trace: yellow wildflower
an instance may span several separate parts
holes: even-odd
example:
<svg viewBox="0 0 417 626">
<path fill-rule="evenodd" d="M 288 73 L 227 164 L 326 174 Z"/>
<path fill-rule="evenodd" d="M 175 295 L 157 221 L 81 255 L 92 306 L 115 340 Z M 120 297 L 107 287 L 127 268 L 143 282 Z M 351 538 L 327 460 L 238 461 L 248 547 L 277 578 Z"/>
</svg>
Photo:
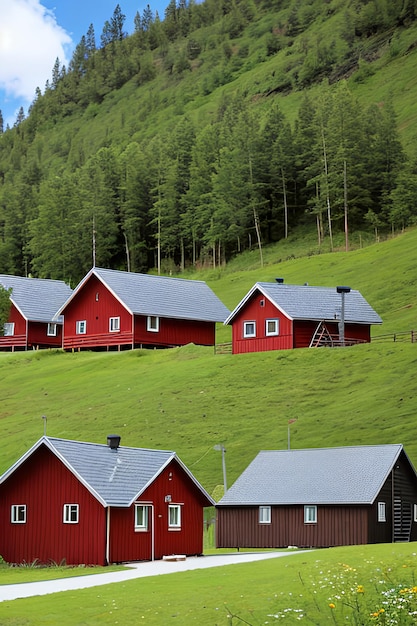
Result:
<svg viewBox="0 0 417 626">
<path fill-rule="evenodd" d="M 334 609 L 336 608 L 334 603 L 329 603 L 329 608 Z"/>
<path fill-rule="evenodd" d="M 364 587 L 362 585 L 358 585 L 357 588 L 357 593 L 364 593 Z"/>
</svg>

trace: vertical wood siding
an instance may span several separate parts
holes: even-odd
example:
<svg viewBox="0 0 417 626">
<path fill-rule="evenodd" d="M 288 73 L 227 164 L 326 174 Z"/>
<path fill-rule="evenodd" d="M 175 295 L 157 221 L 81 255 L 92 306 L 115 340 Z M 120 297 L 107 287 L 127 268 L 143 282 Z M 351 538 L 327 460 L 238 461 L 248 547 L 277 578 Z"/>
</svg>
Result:
<svg viewBox="0 0 417 626">
<path fill-rule="evenodd" d="M 0 553 L 6 561 L 16 563 L 26 562 L 30 563 L 37 559 L 43 563 L 54 562 L 59 563 L 64 560 L 69 564 L 105 564 L 105 543 L 106 531 L 105 510 L 101 505 L 45 446 L 41 446 L 0 488 Z M 79 524 L 63 524 L 63 508 L 64 504 L 79 504 Z M 12 504 L 25 504 L 27 508 L 27 524 L 11 524 L 11 508 Z"/>
<path fill-rule="evenodd" d="M 188 320 L 165 318 L 159 318 L 159 332 L 147 331 L 147 316 L 135 316 L 135 324 L 134 339 L 135 345 L 176 346 L 180 346 L 192 343 L 199 345 L 211 346 L 215 344 L 215 323 L 195 320 Z"/>
<path fill-rule="evenodd" d="M 33 322 L 29 322 L 28 333 L 28 347 L 40 348 L 51 347 L 61 347 L 62 343 L 62 325 L 57 325 L 56 330 L 56 336 L 48 336 L 47 332 L 48 330 L 48 323 Z"/>
<path fill-rule="evenodd" d="M 326 547 L 344 545 L 364 544 L 368 542 L 368 519 L 369 507 L 325 506 L 319 506 L 317 514 L 317 524 L 304 524 L 304 506 L 284 506 L 272 508 L 271 524 L 258 524 L 258 507 L 218 507 L 217 511 L 216 538 L 217 547 L 232 548 L 240 547 L 251 548 L 277 548 L 290 546 L 307 547 Z"/>
<path fill-rule="evenodd" d="M 301 320 L 294 321 L 294 348 L 303 348 L 308 347 L 317 328 L 319 322 L 315 321 Z M 345 324 L 345 336 L 346 340 L 350 339 L 370 343 L 370 326 L 362 324 Z M 330 334 L 337 337 L 339 334 L 338 322 L 332 323 L 326 322 L 326 326 Z"/>
<path fill-rule="evenodd" d="M 176 554 L 184 554 L 188 555 L 201 554 L 203 550 L 203 507 L 209 504 L 177 462 L 173 461 L 137 500 L 138 503 L 153 504 L 155 560 L 165 555 Z M 111 533 L 110 562 L 118 562 L 130 560 L 151 560 L 151 543 L 152 539 L 151 518 L 148 532 L 135 532 L 134 525 L 134 505 L 128 509 L 112 509 L 110 525 Z M 181 504 L 181 530 L 168 530 L 168 503 L 164 501 L 166 496 L 171 496 L 171 504 Z"/>
<path fill-rule="evenodd" d="M 132 328 L 132 316 L 95 276 L 91 276 L 87 282 L 79 291 L 63 312 L 64 316 L 64 348 L 81 347 L 93 347 L 132 344 L 133 339 Z M 120 317 L 120 332 L 109 332 L 109 317 Z M 76 322 L 86 320 L 86 334 L 76 334 Z"/>
<path fill-rule="evenodd" d="M 289 349 L 293 348 L 293 338 L 292 321 L 280 311 L 266 298 L 258 292 L 255 292 L 242 310 L 237 314 L 232 323 L 232 348 L 233 354 L 237 354 L 272 350 Z M 266 336 L 266 319 L 279 319 L 279 334 L 276 336 Z M 244 338 L 244 322 L 249 321 L 256 321 L 256 337 L 250 338 Z"/>
</svg>

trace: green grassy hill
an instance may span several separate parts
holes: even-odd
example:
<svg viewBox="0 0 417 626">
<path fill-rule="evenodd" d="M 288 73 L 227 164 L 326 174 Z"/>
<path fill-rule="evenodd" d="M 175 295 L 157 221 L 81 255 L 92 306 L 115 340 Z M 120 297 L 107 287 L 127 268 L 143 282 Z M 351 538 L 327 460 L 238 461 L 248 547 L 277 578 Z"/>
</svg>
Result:
<svg viewBox="0 0 417 626">
<path fill-rule="evenodd" d="M 325 350 L 309 349 L 241 355 L 215 355 L 213 349 L 191 346 L 163 351 L 136 351 L 117 353 L 79 353 L 41 352 L 0 354 L 2 452 L 0 456 L 0 472 L 4 471 L 43 434 L 44 422 L 42 415 L 47 415 L 47 433 L 52 436 L 105 443 L 107 434 L 114 431 L 122 436 L 122 445 L 141 446 L 175 450 L 210 493 L 222 482 L 221 455 L 212 448 L 222 442 L 226 446 L 228 485 L 234 480 L 260 449 L 286 448 L 288 419 L 298 418 L 291 428 L 291 444 L 294 448 L 362 444 L 403 443 L 412 461 L 417 465 L 417 441 L 415 435 L 417 408 L 417 343 L 392 340 L 392 334 L 417 329 L 417 277 L 416 266 L 417 230 L 412 230 L 393 239 L 348 253 L 318 254 L 285 260 L 286 249 L 276 246 L 269 251 L 264 269 L 242 270 L 245 257 L 249 268 L 257 264 L 250 254 L 235 261 L 240 267 L 205 276 L 210 285 L 229 307 L 233 308 L 257 280 L 273 280 L 275 276 L 283 276 L 287 282 L 329 286 L 344 284 L 359 289 L 384 320 L 382 327 L 374 328 L 374 343 L 345 349 Z M 218 341 L 230 338 L 229 328 L 219 328 Z M 391 335 L 383 340 L 377 337 Z"/>
</svg>

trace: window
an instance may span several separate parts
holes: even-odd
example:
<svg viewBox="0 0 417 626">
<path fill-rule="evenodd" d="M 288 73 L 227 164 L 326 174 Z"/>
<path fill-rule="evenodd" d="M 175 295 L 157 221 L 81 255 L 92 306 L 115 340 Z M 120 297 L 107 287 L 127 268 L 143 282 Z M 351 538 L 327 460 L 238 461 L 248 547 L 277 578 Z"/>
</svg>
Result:
<svg viewBox="0 0 417 626">
<path fill-rule="evenodd" d="M 13 323 L 5 323 L 4 326 L 4 336 L 13 336 L 14 334 L 14 330 L 15 324 Z"/>
<path fill-rule="evenodd" d="M 244 337 L 246 338 L 255 337 L 256 335 L 256 322 L 254 321 L 246 321 L 248 322 L 244 322 Z"/>
<path fill-rule="evenodd" d="M 120 331 L 120 317 L 110 317 L 109 320 L 109 331 L 111 332 L 115 332 Z"/>
<path fill-rule="evenodd" d="M 306 505 L 308 506 L 304 506 L 304 523 L 309 524 L 313 524 L 317 523 L 317 506 L 315 505 Z"/>
<path fill-rule="evenodd" d="M 79 504 L 64 504 L 63 511 L 63 522 L 67 524 L 74 524 L 78 523 L 79 519 Z"/>
<path fill-rule="evenodd" d="M 384 502 L 378 502 L 378 522 L 386 522 L 386 503 Z"/>
<path fill-rule="evenodd" d="M 15 524 L 22 524 L 26 523 L 26 505 L 12 505 L 11 510 L 11 522 Z"/>
<path fill-rule="evenodd" d="M 148 531 L 148 514 L 149 506 L 136 504 L 135 507 L 135 531 Z"/>
<path fill-rule="evenodd" d="M 54 336 L 54 338 L 57 334 L 57 324 L 53 323 L 48 323 L 47 330 L 47 336 Z"/>
<path fill-rule="evenodd" d="M 76 324 L 76 334 L 86 334 L 86 321 L 84 320 L 80 321 L 77 321 Z"/>
<path fill-rule="evenodd" d="M 168 523 L 169 529 L 181 529 L 181 506 L 177 504 L 169 504 L 168 507 Z"/>
<path fill-rule="evenodd" d="M 414 522 L 417 522 L 417 504 L 415 504 L 413 505 L 414 513 Z"/>
<path fill-rule="evenodd" d="M 259 523 L 262 524 L 270 524 L 271 522 L 271 506 L 260 506 L 259 509 Z"/>
<path fill-rule="evenodd" d="M 147 318 L 147 331 L 154 332 L 159 332 L 159 317 L 149 316 Z"/>
<path fill-rule="evenodd" d="M 275 336 L 279 334 L 279 320 L 277 319 L 267 319 L 266 321 L 266 325 L 265 332 L 266 336 Z"/>
</svg>

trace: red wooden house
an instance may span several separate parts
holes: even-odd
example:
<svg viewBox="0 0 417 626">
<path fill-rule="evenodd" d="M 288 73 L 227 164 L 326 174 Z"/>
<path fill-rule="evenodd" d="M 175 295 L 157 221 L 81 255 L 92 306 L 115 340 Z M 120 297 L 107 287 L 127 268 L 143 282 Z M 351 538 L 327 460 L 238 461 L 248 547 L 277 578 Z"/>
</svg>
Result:
<svg viewBox="0 0 417 626">
<path fill-rule="evenodd" d="M 120 446 L 120 437 L 108 436 L 108 445 L 78 442 L 44 436 L 0 478 L 0 554 L 9 563 L 33 562 L 37 558 L 41 563 L 65 561 L 69 564 L 105 564 L 117 562 L 160 559 L 165 555 L 179 554 L 190 555 L 201 554 L 203 550 L 203 507 L 214 505 L 213 501 L 174 452 L 124 447 Z"/>
<path fill-rule="evenodd" d="M 230 312 L 210 289 L 205 282 L 103 269 L 94 267 L 75 289 L 70 297 L 56 315 L 64 315 L 63 348 L 68 349 L 124 347 L 132 348 L 145 346 L 158 347 L 170 347 L 193 343 L 199 345 L 215 345 L 215 323 L 224 321 Z"/>
<path fill-rule="evenodd" d="M 216 543 L 219 548 L 275 548 L 291 546 L 306 547 L 323 547 L 417 540 L 417 475 L 401 444 L 295 450 L 261 451 L 217 504 Z"/>
<path fill-rule="evenodd" d="M 233 354 L 252 352 L 309 347 L 344 345 L 370 341 L 370 328 L 372 324 L 379 324 L 383 321 L 358 291 L 345 287 L 332 288 L 282 284 L 282 279 L 277 279 L 275 283 L 261 282 L 255 284 L 223 323 L 232 325 L 232 350 Z"/>
<path fill-rule="evenodd" d="M 4 275 L 0 275 L 0 284 L 4 289 L 11 290 L 10 300 L 11 306 L 8 320 L 4 328 L 4 335 L 0 336 L 0 349 L 13 350 L 17 349 L 46 348 L 61 347 L 62 341 L 62 317 L 55 317 L 58 310 L 73 292 L 70 287 L 62 281 L 45 279 L 30 278 Z"/>
</svg>

